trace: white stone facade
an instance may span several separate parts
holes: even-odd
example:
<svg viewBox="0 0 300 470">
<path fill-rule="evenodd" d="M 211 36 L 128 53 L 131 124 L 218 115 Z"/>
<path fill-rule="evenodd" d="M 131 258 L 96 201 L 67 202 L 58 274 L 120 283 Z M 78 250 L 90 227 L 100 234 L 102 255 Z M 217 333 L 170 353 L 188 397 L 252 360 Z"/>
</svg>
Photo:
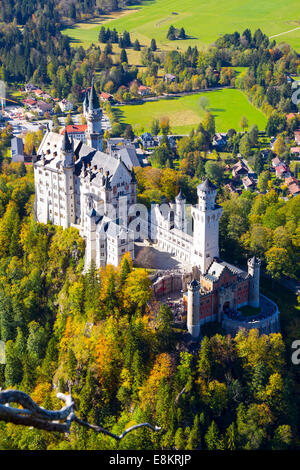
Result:
<svg viewBox="0 0 300 470">
<path fill-rule="evenodd" d="M 197 187 L 198 199 L 198 204 L 191 207 L 191 213 L 193 221 L 193 227 L 188 232 L 187 227 L 187 218 L 185 212 L 186 202 L 180 191 L 176 199 L 174 204 L 164 204 L 160 206 L 157 205 L 153 208 L 151 216 L 151 238 L 156 241 L 161 248 L 173 255 L 185 264 L 191 266 L 197 266 L 202 273 L 205 273 L 213 260 L 219 256 L 219 223 L 223 209 L 215 203 L 217 189 L 208 179 Z"/>
<path fill-rule="evenodd" d="M 104 266 L 108 263 L 117 266 L 127 251 L 134 260 L 134 241 L 150 239 L 158 244 L 164 251 L 173 255 L 186 266 L 197 266 L 202 273 L 206 272 L 213 259 L 219 256 L 219 221 L 222 210 L 215 203 L 217 189 L 208 179 L 198 186 L 198 204 L 192 207 L 193 229 L 191 233 L 187 232 L 186 202 L 181 192 L 176 198 L 175 203 L 152 207 L 149 223 L 147 208 L 136 204 L 136 181 L 133 168 L 136 164 L 131 154 L 123 154 L 124 149 L 107 154 L 102 151 L 101 111 L 97 95 L 92 84 L 91 92 L 85 97 L 83 108 L 87 121 L 86 142 L 70 139 L 66 129 L 63 135 L 50 132 L 46 133 L 34 159 L 34 167 L 36 198 L 36 220 L 43 223 L 51 223 L 67 228 L 74 225 L 86 241 L 86 270 L 93 260 L 97 267 Z"/>
</svg>

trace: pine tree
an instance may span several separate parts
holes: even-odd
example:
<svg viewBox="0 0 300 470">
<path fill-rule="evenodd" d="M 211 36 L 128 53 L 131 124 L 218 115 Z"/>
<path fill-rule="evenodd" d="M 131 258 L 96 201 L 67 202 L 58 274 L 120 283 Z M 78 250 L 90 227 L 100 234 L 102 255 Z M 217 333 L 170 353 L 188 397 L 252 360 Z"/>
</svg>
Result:
<svg viewBox="0 0 300 470">
<path fill-rule="evenodd" d="M 130 34 L 126 31 L 125 30 L 123 34 L 124 48 L 128 48 L 131 47 L 132 43 L 131 42 Z"/>
<path fill-rule="evenodd" d="M 176 32 L 176 31 L 173 25 L 172 24 L 169 28 L 167 35 L 167 39 L 171 40 L 175 40 L 176 38 L 175 34 Z"/>
<path fill-rule="evenodd" d="M 186 440 L 184 432 L 182 428 L 180 427 L 176 430 L 175 437 L 175 446 L 176 450 L 184 450 L 186 445 Z"/>
<path fill-rule="evenodd" d="M 128 62 L 126 50 L 124 49 L 122 49 L 121 52 L 120 59 L 121 63 L 126 63 Z"/>
<path fill-rule="evenodd" d="M 156 51 L 157 49 L 157 47 L 156 42 L 154 38 L 152 38 L 151 41 L 150 49 L 153 51 Z"/>
<path fill-rule="evenodd" d="M 140 44 L 138 40 L 139 39 L 136 39 L 133 45 L 133 49 L 136 51 L 140 51 Z"/>
<path fill-rule="evenodd" d="M 226 449 L 229 450 L 235 450 L 237 447 L 237 437 L 236 428 L 234 423 L 232 423 L 227 429 L 225 435 Z"/>
<path fill-rule="evenodd" d="M 200 429 L 199 418 L 197 414 L 194 419 L 193 426 L 189 433 L 185 450 L 192 450 L 201 449 L 201 438 Z"/>
<path fill-rule="evenodd" d="M 205 436 L 205 440 L 206 444 L 208 450 L 221 450 L 223 449 L 223 445 L 222 441 L 217 424 L 213 421 L 212 421 Z"/>
<path fill-rule="evenodd" d="M 153 136 L 157 136 L 159 134 L 160 130 L 159 122 L 158 119 L 154 119 L 152 122 L 151 127 L 151 132 Z"/>
<path fill-rule="evenodd" d="M 182 27 L 180 30 L 178 37 L 180 39 L 184 39 L 182 40 L 186 39 L 186 36 L 184 28 Z"/>
<path fill-rule="evenodd" d="M 99 33 L 99 37 L 98 38 L 100 43 L 106 43 L 106 31 L 104 26 L 102 26 Z"/>
</svg>

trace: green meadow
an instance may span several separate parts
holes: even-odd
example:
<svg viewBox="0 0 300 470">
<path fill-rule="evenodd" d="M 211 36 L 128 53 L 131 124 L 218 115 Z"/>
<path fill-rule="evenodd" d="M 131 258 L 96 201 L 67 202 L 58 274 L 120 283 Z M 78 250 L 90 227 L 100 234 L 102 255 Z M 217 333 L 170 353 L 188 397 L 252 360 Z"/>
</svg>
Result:
<svg viewBox="0 0 300 470">
<path fill-rule="evenodd" d="M 179 0 L 144 0 L 141 5 L 134 6 L 123 11 L 87 22 L 79 23 L 72 28 L 64 30 L 75 42 L 87 46 L 93 42 L 97 42 L 99 29 L 103 23 L 110 28 L 115 28 L 119 31 L 127 30 L 131 33 L 133 38 L 138 38 L 142 44 L 149 44 L 153 36 L 163 49 L 167 49 L 177 47 L 184 50 L 188 45 L 205 45 L 213 43 L 220 35 L 237 31 L 241 32 L 248 27 L 253 31 L 258 28 L 271 37 L 273 36 L 278 43 L 284 41 L 292 45 L 296 50 L 300 51 L 300 9 L 298 0 L 257 0 L 251 1 L 235 0 Z M 177 27 L 184 27 L 189 38 L 183 41 L 167 41 L 166 36 L 168 29 L 171 24 Z"/>
<path fill-rule="evenodd" d="M 224 89 L 215 91 L 184 96 L 178 98 L 174 97 L 157 101 L 146 102 L 142 104 L 132 105 L 123 105 L 118 107 L 122 123 L 130 124 L 138 131 L 150 131 L 152 120 L 164 117 L 169 117 L 172 132 L 176 134 L 188 134 L 192 128 L 196 128 L 200 122 L 205 112 L 201 107 L 199 103 L 199 98 L 204 95 L 209 98 L 209 104 L 208 109 L 215 115 L 217 131 L 228 131 L 231 127 L 241 131 L 239 124 L 243 114 L 247 117 L 250 126 L 256 123 L 260 130 L 264 130 L 267 122 L 266 118 L 260 111 L 250 104 L 246 97 L 241 91 L 234 89 Z"/>
</svg>

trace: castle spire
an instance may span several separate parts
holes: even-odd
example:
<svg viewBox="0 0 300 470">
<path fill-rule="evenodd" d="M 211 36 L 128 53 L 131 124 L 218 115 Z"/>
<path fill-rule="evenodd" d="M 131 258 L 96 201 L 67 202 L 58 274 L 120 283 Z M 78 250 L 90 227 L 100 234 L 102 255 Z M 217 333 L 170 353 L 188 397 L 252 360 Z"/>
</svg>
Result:
<svg viewBox="0 0 300 470">
<path fill-rule="evenodd" d="M 63 135 L 62 145 L 61 150 L 65 152 L 69 152 L 73 150 L 71 141 L 70 140 L 67 132 L 67 128 L 65 126 L 65 131 Z"/>
<path fill-rule="evenodd" d="M 96 92 L 94 86 L 94 79 L 92 79 L 92 83 L 89 98 L 89 110 L 95 110 L 100 108 L 99 100 Z"/>
<path fill-rule="evenodd" d="M 94 82 L 92 79 L 92 84 L 91 89 L 89 95 L 88 105 L 88 109 L 86 113 L 87 126 L 86 135 L 86 139 L 87 145 L 94 149 L 102 151 L 102 135 L 103 133 L 101 124 L 102 114 L 102 110 L 101 110 L 98 97 L 94 87 Z"/>
</svg>

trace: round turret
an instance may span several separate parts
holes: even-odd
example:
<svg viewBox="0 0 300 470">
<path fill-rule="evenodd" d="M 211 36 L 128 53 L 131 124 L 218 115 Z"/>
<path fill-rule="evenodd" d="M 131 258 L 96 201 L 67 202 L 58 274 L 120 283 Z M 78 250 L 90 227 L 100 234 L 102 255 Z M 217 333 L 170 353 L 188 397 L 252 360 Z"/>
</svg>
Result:
<svg viewBox="0 0 300 470">
<path fill-rule="evenodd" d="M 197 186 L 198 203 L 199 205 L 200 210 L 204 211 L 209 210 L 213 210 L 215 206 L 215 200 L 217 192 L 217 188 L 209 179 L 205 179 L 202 183 Z"/>
<path fill-rule="evenodd" d="M 187 285 L 188 291 L 187 319 L 187 328 L 193 339 L 198 339 L 200 332 L 200 283 L 194 279 L 194 280 Z"/>
<path fill-rule="evenodd" d="M 252 307 L 259 307 L 259 296 L 260 276 L 260 272 L 261 260 L 257 258 L 254 256 L 255 257 L 249 259 L 248 262 L 249 285 L 248 305 Z"/>
</svg>

